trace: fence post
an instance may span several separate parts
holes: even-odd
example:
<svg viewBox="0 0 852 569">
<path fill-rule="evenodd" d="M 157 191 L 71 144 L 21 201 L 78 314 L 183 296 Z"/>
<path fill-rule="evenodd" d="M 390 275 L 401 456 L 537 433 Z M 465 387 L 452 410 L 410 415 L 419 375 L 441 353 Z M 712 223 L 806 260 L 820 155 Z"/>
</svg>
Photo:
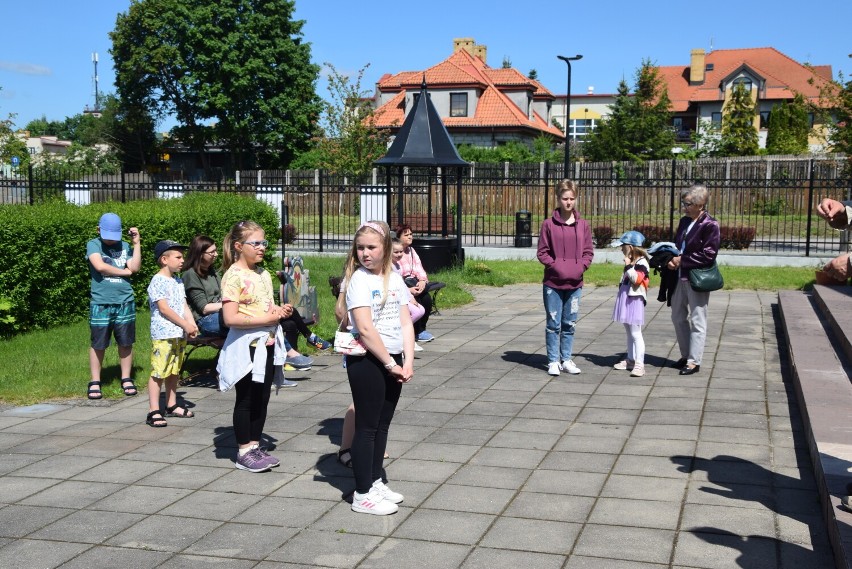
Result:
<svg viewBox="0 0 852 569">
<path fill-rule="evenodd" d="M 675 190 L 676 182 L 675 184 L 676 172 L 676 155 L 674 155 L 672 159 L 671 179 L 670 196 L 670 240 L 673 242 L 675 238 L 673 218 L 674 218 L 675 200 Z"/>
<path fill-rule="evenodd" d="M 318 185 L 318 212 L 319 218 L 318 222 L 319 228 L 319 238 L 318 243 L 319 253 L 323 252 L 324 219 L 323 202 L 323 177 L 321 174 L 319 169 L 317 169 L 316 173 Z"/>
<path fill-rule="evenodd" d="M 548 193 L 549 169 L 549 162 L 545 162 L 544 184 L 542 184 L 543 198 L 543 218 L 545 221 L 548 217 L 548 205 L 547 201 Z"/>
<path fill-rule="evenodd" d="M 34 194 L 33 171 L 33 166 L 31 161 L 28 165 L 28 184 L 29 204 L 34 206 Z"/>
<path fill-rule="evenodd" d="M 806 230 L 806 243 L 805 256 L 808 257 L 810 253 L 811 232 L 812 226 L 813 195 L 814 183 L 814 171 L 812 165 L 812 159 L 809 161 L 810 171 L 808 189 L 808 210 Z"/>
</svg>

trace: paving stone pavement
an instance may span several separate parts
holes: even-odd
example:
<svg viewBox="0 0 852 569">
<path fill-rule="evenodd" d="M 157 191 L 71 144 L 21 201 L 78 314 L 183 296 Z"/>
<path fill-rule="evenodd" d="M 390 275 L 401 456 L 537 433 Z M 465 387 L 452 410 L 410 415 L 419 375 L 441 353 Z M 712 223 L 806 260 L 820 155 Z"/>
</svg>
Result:
<svg viewBox="0 0 852 569">
<path fill-rule="evenodd" d="M 666 365 L 679 358 L 667 307 L 651 299 L 647 308 L 647 374 L 641 379 L 613 369 L 625 346 L 623 326 L 610 322 L 615 287 L 585 288 L 574 347 L 581 375 L 550 378 L 545 371 L 544 320 L 540 285 L 517 285 L 500 288 L 475 287 L 475 302 L 431 318 L 430 328 L 438 338 L 417 355 L 414 380 L 406 386 L 390 433 L 388 472 L 392 488 L 406 495 L 397 515 L 378 517 L 352 513 L 344 497 L 354 488 L 351 472 L 335 460 L 344 411 L 352 399 L 338 355 L 319 355 L 312 371 L 290 376 L 301 384 L 272 397 L 265 434 L 283 464 L 272 472 L 254 475 L 234 468 L 235 444 L 231 427 L 232 393 L 219 393 L 210 378 L 201 377 L 180 390 L 197 415 L 196 419 L 170 419 L 168 429 L 146 427 L 147 398 L 12 408 L 0 413 L 0 567 L 141 567 L 505 568 L 818 568 L 835 566 L 820 511 L 799 413 L 789 381 L 784 343 L 778 341 L 777 295 L 769 292 L 714 292 L 710 298 L 708 343 L 700 373 L 683 378 Z"/>
</svg>

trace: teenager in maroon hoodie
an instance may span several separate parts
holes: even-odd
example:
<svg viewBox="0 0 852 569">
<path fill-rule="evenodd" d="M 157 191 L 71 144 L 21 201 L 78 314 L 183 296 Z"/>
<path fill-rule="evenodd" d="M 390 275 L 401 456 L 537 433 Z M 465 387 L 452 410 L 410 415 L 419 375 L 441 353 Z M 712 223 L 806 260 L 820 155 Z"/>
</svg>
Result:
<svg viewBox="0 0 852 569">
<path fill-rule="evenodd" d="M 545 266 L 543 281 L 543 295 L 546 312 L 546 346 L 548 361 L 548 374 L 558 376 L 562 370 L 572 374 L 579 374 L 580 370 L 572 360 L 573 341 L 583 283 L 583 275 L 592 262 L 594 254 L 591 230 L 587 221 L 581 217 L 576 207 L 578 189 L 575 182 L 565 179 L 556 186 L 558 208 L 554 210 L 553 215 L 542 223 L 538 244 L 537 258 Z"/>
</svg>

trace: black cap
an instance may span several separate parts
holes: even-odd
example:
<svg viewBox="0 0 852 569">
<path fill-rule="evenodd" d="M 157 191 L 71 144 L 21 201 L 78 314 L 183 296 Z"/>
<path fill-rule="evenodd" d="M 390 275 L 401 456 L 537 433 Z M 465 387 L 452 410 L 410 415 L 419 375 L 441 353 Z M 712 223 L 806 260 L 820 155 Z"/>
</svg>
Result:
<svg viewBox="0 0 852 569">
<path fill-rule="evenodd" d="M 154 248 L 154 255 L 155 261 L 159 261 L 160 257 L 167 251 L 172 250 L 185 250 L 189 247 L 179 244 L 178 242 L 170 240 L 162 240 L 157 243 Z"/>
</svg>

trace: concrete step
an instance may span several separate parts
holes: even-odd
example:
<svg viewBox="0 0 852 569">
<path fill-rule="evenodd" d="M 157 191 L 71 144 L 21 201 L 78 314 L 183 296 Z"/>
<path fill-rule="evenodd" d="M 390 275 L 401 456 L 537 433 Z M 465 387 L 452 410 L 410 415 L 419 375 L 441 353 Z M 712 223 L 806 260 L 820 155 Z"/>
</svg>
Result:
<svg viewBox="0 0 852 569">
<path fill-rule="evenodd" d="M 831 286 L 815 285 L 813 295 L 820 313 L 829 323 L 834 338 L 840 345 L 848 361 L 852 361 L 852 327 L 850 327 L 850 317 L 852 317 L 852 287 L 844 286 Z"/>
<path fill-rule="evenodd" d="M 779 291 L 779 303 L 792 365 L 792 373 L 821 501 L 823 514 L 838 568 L 852 569 L 852 513 L 841 506 L 840 501 L 846 493 L 846 485 L 852 482 L 852 385 L 850 381 L 848 358 L 833 327 L 851 312 L 843 307 L 852 309 L 852 297 L 834 295 L 838 291 L 819 290 L 820 300 L 813 294 L 796 291 Z"/>
</svg>

